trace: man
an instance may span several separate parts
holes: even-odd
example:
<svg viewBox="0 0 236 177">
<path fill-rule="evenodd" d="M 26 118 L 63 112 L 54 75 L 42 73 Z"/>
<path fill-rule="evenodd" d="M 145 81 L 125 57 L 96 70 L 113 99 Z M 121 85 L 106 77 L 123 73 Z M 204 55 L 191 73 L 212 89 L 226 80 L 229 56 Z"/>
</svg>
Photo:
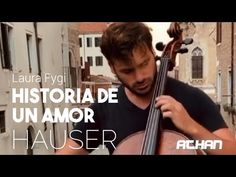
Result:
<svg viewBox="0 0 236 177">
<path fill-rule="evenodd" d="M 88 154 L 94 148 L 103 143 L 104 137 L 113 141 L 107 141 L 106 145 L 112 154 L 115 149 L 124 139 L 137 132 L 145 130 L 148 115 L 154 87 L 155 79 L 158 73 L 155 58 L 155 53 L 152 46 L 152 37 L 150 33 L 149 28 L 142 23 L 113 23 L 107 28 L 102 37 L 101 47 L 101 51 L 107 59 L 112 71 L 122 83 L 118 92 L 118 104 L 112 104 L 107 103 L 99 104 L 97 103 L 90 105 L 94 112 L 94 117 L 95 123 L 78 123 L 74 129 L 79 131 L 73 131 L 71 138 L 67 142 L 63 149 L 59 150 L 57 154 Z M 198 89 L 168 77 L 164 95 L 156 99 L 156 106 L 161 110 L 163 119 L 163 128 L 175 130 L 184 134 L 191 139 L 196 140 L 222 140 L 223 148 L 210 149 L 206 149 L 204 153 L 211 154 L 236 154 L 236 141 L 226 125 L 216 106 L 207 95 Z M 88 138 L 84 132 L 89 129 L 98 131 L 94 131 L 92 135 L 88 144 Z M 112 130 L 103 136 L 99 133 L 103 130 Z"/>
</svg>

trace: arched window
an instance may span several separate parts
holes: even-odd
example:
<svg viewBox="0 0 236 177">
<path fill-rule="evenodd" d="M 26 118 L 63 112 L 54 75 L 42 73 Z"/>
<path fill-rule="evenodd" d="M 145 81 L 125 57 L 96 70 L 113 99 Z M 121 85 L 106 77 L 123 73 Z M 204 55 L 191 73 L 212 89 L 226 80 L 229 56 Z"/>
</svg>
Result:
<svg viewBox="0 0 236 177">
<path fill-rule="evenodd" d="M 203 77 L 203 59 L 202 50 L 198 47 L 196 47 L 192 52 L 192 79 L 202 79 Z"/>
</svg>

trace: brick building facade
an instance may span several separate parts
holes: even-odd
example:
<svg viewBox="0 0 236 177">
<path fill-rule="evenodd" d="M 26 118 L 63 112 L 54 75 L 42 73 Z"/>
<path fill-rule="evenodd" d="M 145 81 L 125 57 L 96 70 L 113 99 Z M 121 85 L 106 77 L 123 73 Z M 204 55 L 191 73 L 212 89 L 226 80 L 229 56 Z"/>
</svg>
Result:
<svg viewBox="0 0 236 177">
<path fill-rule="evenodd" d="M 216 41 L 217 47 L 217 101 L 221 107 L 221 112 L 225 120 L 230 127 L 231 129 L 235 131 L 236 111 L 236 97 L 235 99 L 236 89 L 235 85 L 236 77 L 235 71 L 236 63 L 236 23 L 228 22 L 218 22 L 216 31 L 217 31 Z"/>
</svg>

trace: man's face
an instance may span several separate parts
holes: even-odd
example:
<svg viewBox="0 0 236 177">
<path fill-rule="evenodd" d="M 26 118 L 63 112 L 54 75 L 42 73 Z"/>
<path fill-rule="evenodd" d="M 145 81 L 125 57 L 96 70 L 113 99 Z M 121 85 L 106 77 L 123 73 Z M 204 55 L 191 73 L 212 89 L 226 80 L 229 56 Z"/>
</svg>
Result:
<svg viewBox="0 0 236 177">
<path fill-rule="evenodd" d="M 125 61 L 121 60 L 114 60 L 113 64 L 110 65 L 111 68 L 113 72 L 117 77 L 124 85 L 127 88 L 133 93 L 140 96 L 144 96 L 150 93 L 151 90 L 154 83 L 154 78 L 156 71 L 156 65 L 154 55 L 147 47 L 136 47 L 132 52 L 133 55 L 130 58 Z"/>
</svg>

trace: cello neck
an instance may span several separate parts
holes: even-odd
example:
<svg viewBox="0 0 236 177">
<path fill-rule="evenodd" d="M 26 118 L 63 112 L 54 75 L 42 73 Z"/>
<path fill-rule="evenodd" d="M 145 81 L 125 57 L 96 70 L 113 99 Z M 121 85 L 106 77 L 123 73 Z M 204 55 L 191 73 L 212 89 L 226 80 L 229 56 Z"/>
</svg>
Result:
<svg viewBox="0 0 236 177">
<path fill-rule="evenodd" d="M 155 101 L 156 97 L 163 95 L 167 77 L 167 75 L 169 67 L 169 58 L 163 57 L 160 60 L 160 69 L 157 75 L 154 87 L 154 91 L 153 96 L 151 102 L 147 123 L 145 131 L 142 149 L 141 154 L 144 155 L 152 155 L 156 153 L 156 144 L 158 144 L 160 127 L 161 127 L 160 122 L 160 118 L 161 114 L 160 109 L 156 109 L 155 106 Z"/>
</svg>

